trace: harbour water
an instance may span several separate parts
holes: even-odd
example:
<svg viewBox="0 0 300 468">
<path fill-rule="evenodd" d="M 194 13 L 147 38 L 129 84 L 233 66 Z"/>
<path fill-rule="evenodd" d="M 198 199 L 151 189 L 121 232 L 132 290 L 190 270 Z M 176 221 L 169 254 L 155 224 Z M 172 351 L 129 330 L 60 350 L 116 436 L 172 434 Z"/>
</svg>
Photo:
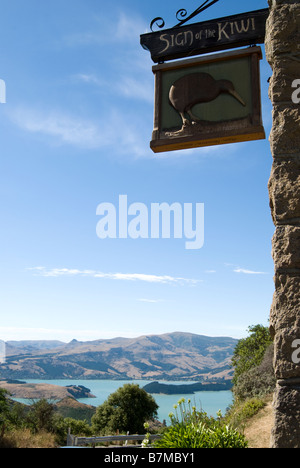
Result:
<svg viewBox="0 0 300 468">
<path fill-rule="evenodd" d="M 199 410 L 203 410 L 210 416 L 216 417 L 217 412 L 221 410 L 222 414 L 225 414 L 226 410 L 232 403 L 232 395 L 231 391 L 217 391 L 203 392 L 204 391 L 191 394 L 168 395 L 158 394 L 152 395 L 159 407 L 158 412 L 158 418 L 162 423 L 164 419 L 169 424 L 169 414 L 174 411 L 174 406 L 180 398 L 190 399 L 192 404 Z M 97 398 L 91 398 L 77 399 L 82 403 L 88 404 L 96 407 L 102 404 L 108 397 L 112 393 L 127 383 L 131 383 L 137 384 L 142 388 L 152 381 L 140 380 L 126 380 L 122 381 L 116 380 L 43 380 L 34 380 L 28 379 L 26 383 L 45 383 L 62 386 L 73 385 L 82 385 L 90 389 L 91 393 Z M 191 384 L 196 382 L 167 381 L 168 384 Z M 167 383 L 162 381 L 160 383 Z"/>
</svg>

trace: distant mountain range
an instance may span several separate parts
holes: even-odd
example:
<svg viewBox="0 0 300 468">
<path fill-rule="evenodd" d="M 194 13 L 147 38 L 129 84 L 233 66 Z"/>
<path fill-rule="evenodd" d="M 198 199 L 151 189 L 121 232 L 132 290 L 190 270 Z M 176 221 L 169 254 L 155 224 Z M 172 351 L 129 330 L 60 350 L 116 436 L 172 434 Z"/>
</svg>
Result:
<svg viewBox="0 0 300 468">
<path fill-rule="evenodd" d="M 6 342 L 6 362 L 0 366 L 0 378 L 6 379 L 122 379 L 173 380 L 201 380 L 206 379 L 216 381 L 220 379 L 230 380 L 232 376 L 230 362 L 238 340 L 227 337 L 210 337 L 187 333 L 176 332 L 167 334 L 143 336 L 136 338 L 119 338 L 86 342 L 81 342 L 74 340 L 67 344 L 59 341 L 12 341 Z"/>
</svg>

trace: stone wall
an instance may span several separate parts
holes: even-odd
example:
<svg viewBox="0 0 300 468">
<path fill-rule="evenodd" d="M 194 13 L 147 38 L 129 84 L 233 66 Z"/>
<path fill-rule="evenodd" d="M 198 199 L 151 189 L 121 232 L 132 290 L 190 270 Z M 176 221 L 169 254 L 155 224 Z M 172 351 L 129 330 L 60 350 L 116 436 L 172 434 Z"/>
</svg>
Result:
<svg viewBox="0 0 300 468">
<path fill-rule="evenodd" d="M 300 0 L 269 0 L 270 13 L 267 23 L 267 31 L 265 44 L 267 59 L 273 70 L 269 92 L 270 98 L 273 104 L 273 124 L 270 141 L 273 158 L 273 164 L 269 184 L 270 204 L 272 216 L 276 228 L 273 240 L 273 255 L 275 270 L 275 291 L 270 318 L 270 329 L 274 338 L 275 348 L 274 368 L 277 380 L 277 386 L 274 398 L 274 423 L 271 440 L 271 448 L 300 448 L 300 363 L 294 362 L 295 340 L 300 340 L 300 104 L 293 103 L 292 98 L 294 80 L 300 80 Z"/>
</svg>

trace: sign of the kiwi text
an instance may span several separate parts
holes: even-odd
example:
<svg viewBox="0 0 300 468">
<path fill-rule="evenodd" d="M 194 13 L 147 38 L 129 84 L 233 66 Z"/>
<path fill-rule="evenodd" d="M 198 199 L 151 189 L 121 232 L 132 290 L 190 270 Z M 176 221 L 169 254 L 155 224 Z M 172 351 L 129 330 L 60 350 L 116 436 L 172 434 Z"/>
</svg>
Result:
<svg viewBox="0 0 300 468">
<path fill-rule="evenodd" d="M 141 44 L 145 50 L 150 51 L 152 59 L 155 63 L 186 57 L 190 57 L 196 55 L 249 45 L 256 45 L 264 42 L 266 27 L 266 21 L 269 14 L 269 9 L 263 9 L 218 19 L 206 22 L 197 23 L 189 25 L 147 34 L 141 35 Z"/>
</svg>

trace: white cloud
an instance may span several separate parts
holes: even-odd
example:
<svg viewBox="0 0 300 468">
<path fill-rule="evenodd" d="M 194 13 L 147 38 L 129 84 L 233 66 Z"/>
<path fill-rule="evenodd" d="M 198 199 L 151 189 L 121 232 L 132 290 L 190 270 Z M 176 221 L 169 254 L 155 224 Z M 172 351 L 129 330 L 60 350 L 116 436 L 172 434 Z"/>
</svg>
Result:
<svg viewBox="0 0 300 468">
<path fill-rule="evenodd" d="M 58 268 L 48 269 L 45 267 L 35 267 L 31 268 L 28 268 L 28 270 L 35 271 L 37 275 L 47 277 L 76 276 L 82 276 L 105 279 L 125 281 L 138 281 L 150 283 L 171 284 L 186 284 L 195 285 L 202 281 L 198 280 L 180 277 L 175 277 L 167 275 L 159 275 L 135 273 L 106 273 L 97 271 L 89 270 L 83 270 L 63 268 Z"/>
<path fill-rule="evenodd" d="M 116 88 L 119 93 L 126 98 L 135 99 L 141 100 L 152 104 L 154 99 L 154 92 L 153 88 L 152 81 L 148 80 L 138 80 L 132 77 L 124 76 L 119 80 Z"/>
<path fill-rule="evenodd" d="M 107 11 L 105 15 L 97 16 L 94 18 L 94 22 L 91 21 L 90 30 L 72 34 L 65 37 L 64 41 L 67 46 L 88 46 L 93 45 L 100 46 L 104 46 L 116 44 L 126 44 L 127 48 L 129 44 L 136 44 L 140 35 L 141 34 L 146 31 L 146 24 L 140 16 L 136 15 L 128 15 L 123 11 L 117 12 L 119 13 L 114 12 L 108 18 Z"/>
<path fill-rule="evenodd" d="M 251 270 L 243 268 L 231 263 L 225 263 L 225 266 L 232 268 L 233 268 L 233 272 L 238 274 L 255 275 L 267 275 L 270 273 L 259 271 Z"/>
<path fill-rule="evenodd" d="M 47 135 L 51 137 L 58 143 L 64 143 L 87 148 L 96 148 L 108 144 L 110 140 L 110 136 L 107 131 L 96 125 L 94 122 L 69 116 L 60 112 L 52 112 L 40 111 L 28 108 L 18 108 L 10 113 L 11 120 L 22 129 L 31 133 Z"/>
<path fill-rule="evenodd" d="M 147 157 L 150 153 L 148 139 L 146 139 L 141 128 L 141 121 L 137 121 L 134 117 L 123 115 L 115 109 L 110 109 L 105 117 L 99 118 L 99 121 L 94 121 L 83 118 L 75 117 L 59 111 L 41 111 L 24 107 L 9 111 L 9 116 L 12 122 L 24 131 L 34 134 L 43 136 L 49 139 L 49 143 L 60 145 L 64 144 L 73 146 L 82 149 L 92 150 L 99 149 L 109 149 L 109 156 L 126 154 L 132 157 Z M 117 140 L 118 144 L 116 146 L 116 128 L 117 130 Z"/>
<path fill-rule="evenodd" d="M 96 85 L 100 87 L 107 86 L 109 83 L 101 78 L 97 77 L 95 74 L 91 74 L 79 73 L 75 75 L 74 76 L 73 78 L 77 81 L 89 84 L 92 84 Z"/>
<path fill-rule="evenodd" d="M 265 275 L 269 273 L 264 272 L 254 271 L 246 269 L 240 268 L 235 268 L 233 271 L 236 273 L 242 274 L 253 275 Z"/>
<path fill-rule="evenodd" d="M 120 41 L 130 41 L 136 43 L 141 33 L 143 33 L 146 29 L 146 25 L 143 19 L 136 15 L 131 14 L 130 16 L 123 11 L 119 13 L 118 20 L 114 31 L 114 35 L 115 40 Z M 102 17 L 100 21 L 103 21 Z"/>
<path fill-rule="evenodd" d="M 142 298 L 137 300 L 140 302 L 149 303 L 151 304 L 154 303 L 158 303 L 162 302 L 162 300 L 150 299 Z"/>
<path fill-rule="evenodd" d="M 71 77 L 78 82 L 96 86 L 103 92 L 107 92 L 115 97 L 116 94 L 124 98 L 138 100 L 153 104 L 154 96 L 154 88 L 150 73 L 138 79 L 132 76 L 124 74 L 119 76 L 117 80 L 112 81 L 106 80 L 94 74 L 79 73 Z"/>
</svg>

